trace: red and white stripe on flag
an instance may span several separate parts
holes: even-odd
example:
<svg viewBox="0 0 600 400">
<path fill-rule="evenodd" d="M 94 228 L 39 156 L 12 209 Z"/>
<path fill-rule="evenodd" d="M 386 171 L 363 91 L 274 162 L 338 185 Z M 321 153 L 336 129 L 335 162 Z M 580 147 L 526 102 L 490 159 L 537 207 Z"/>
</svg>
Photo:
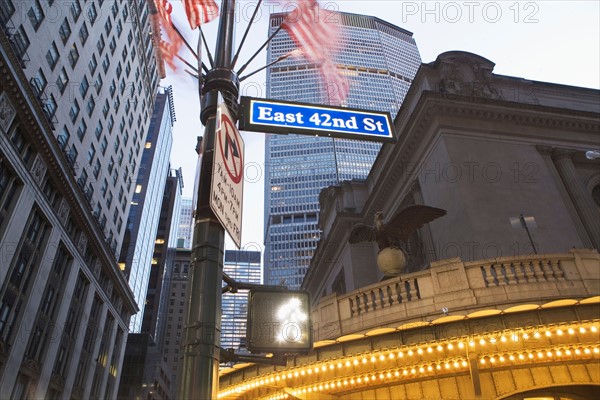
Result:
<svg viewBox="0 0 600 400">
<path fill-rule="evenodd" d="M 325 88 L 327 99 L 330 104 L 342 104 L 349 94 L 350 85 L 347 78 L 339 73 L 332 61 L 333 51 L 340 47 L 341 26 L 339 14 L 321 8 L 316 0 L 296 0 L 298 6 L 283 21 L 282 26 L 294 41 L 306 59 L 318 65 Z"/>
<path fill-rule="evenodd" d="M 166 0 L 155 0 L 155 6 L 158 12 L 162 19 L 168 23 L 169 25 L 173 25 L 172 24 L 171 14 L 173 9 L 171 4 Z"/>
<path fill-rule="evenodd" d="M 183 0 L 184 7 L 186 12 L 187 18 L 190 24 L 191 29 L 194 29 L 200 26 L 201 24 L 209 22 L 218 16 L 219 10 L 217 5 L 214 0 Z"/>
<path fill-rule="evenodd" d="M 163 59 L 172 70 L 176 70 L 176 67 L 174 59 L 183 45 L 183 40 L 175 30 L 173 26 L 171 17 L 172 7 L 168 0 L 154 0 L 154 2 L 157 12 L 161 28 L 168 41 L 164 40 L 161 38 L 158 43 L 158 49 L 161 53 Z"/>
<path fill-rule="evenodd" d="M 328 102 L 331 104 L 341 104 L 345 101 L 349 94 L 350 86 L 348 79 L 344 76 L 340 74 L 336 66 L 331 61 L 326 61 L 321 64 L 320 71 L 323 81 Z"/>
</svg>

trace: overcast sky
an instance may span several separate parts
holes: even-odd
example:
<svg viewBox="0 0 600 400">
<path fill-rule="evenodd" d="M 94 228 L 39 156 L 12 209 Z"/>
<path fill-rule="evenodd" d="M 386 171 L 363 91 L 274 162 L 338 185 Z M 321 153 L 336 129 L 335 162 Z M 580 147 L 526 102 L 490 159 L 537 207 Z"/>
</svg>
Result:
<svg viewBox="0 0 600 400">
<path fill-rule="evenodd" d="M 600 77 L 600 10 L 598 1 L 437 1 L 357 0 L 325 1 L 319 2 L 326 9 L 375 16 L 412 32 L 424 63 L 434 61 L 438 54 L 451 50 L 467 51 L 483 56 L 496 64 L 494 73 L 536 80 L 598 89 Z M 173 85 L 177 121 L 174 127 L 174 143 L 171 161 L 173 168 L 183 167 L 184 197 L 192 197 L 196 160 L 194 149 L 196 137 L 204 133 L 200 123 L 196 81 L 182 71 L 186 68 L 181 66 L 177 72 L 167 71 L 167 78 L 160 83 L 165 86 Z M 243 132 L 246 148 L 246 178 L 244 186 L 243 231 L 242 237 L 243 247 L 248 250 L 263 249 L 263 190 L 264 134 Z M 237 66 L 242 66 L 267 38 L 269 12 L 280 11 L 291 3 L 284 1 L 264 1 L 253 25 Z M 237 0 L 237 43 L 239 43 L 257 2 L 246 0 Z M 194 46 L 199 33 L 189 29 L 181 3 L 173 0 L 175 23 Z M 258 74 L 248 80 L 242 88 L 242 94 L 258 97 L 264 97 L 264 74 Z M 214 54 L 217 20 L 203 27 L 210 49 Z M 250 72 L 265 65 L 266 55 L 264 50 L 245 72 Z M 228 249 L 233 249 L 232 241 L 228 241 Z"/>
</svg>

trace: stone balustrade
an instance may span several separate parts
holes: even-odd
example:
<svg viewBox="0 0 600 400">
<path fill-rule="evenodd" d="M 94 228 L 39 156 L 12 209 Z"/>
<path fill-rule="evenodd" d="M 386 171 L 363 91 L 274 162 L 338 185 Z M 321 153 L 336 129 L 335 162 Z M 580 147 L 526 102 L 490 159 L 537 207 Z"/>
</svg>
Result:
<svg viewBox="0 0 600 400">
<path fill-rule="evenodd" d="M 383 281 L 346 294 L 325 296 L 313 309 L 313 316 L 315 340 L 333 339 L 348 334 L 363 333 L 373 329 L 385 327 L 397 327 L 403 324 L 419 321 L 430 321 L 444 316 L 443 308 L 450 315 L 467 315 L 477 311 L 489 309 L 505 309 L 518 304 L 542 304 L 557 299 L 579 299 L 600 295 L 600 256 L 596 250 L 574 249 L 567 253 L 509 257 L 469 262 L 464 262 L 457 258 L 433 262 L 428 269 Z"/>
</svg>

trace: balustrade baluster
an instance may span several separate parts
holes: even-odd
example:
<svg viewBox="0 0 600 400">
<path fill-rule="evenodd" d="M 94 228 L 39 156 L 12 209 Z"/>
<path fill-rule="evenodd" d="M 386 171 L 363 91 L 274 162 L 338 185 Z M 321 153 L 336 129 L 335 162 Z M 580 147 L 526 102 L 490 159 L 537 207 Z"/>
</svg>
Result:
<svg viewBox="0 0 600 400">
<path fill-rule="evenodd" d="M 560 281 L 565 280 L 564 273 L 560 260 L 550 260 L 550 265 L 554 273 L 555 278 Z"/>
<path fill-rule="evenodd" d="M 395 285 L 396 292 L 397 296 L 397 300 L 400 305 L 403 301 L 403 298 L 401 290 L 402 289 L 400 284 L 398 281 Z"/>
<path fill-rule="evenodd" d="M 542 260 L 544 261 L 540 261 L 544 275 L 547 281 L 548 280 L 556 280 L 556 278 L 553 271 L 549 260 Z"/>
<path fill-rule="evenodd" d="M 546 280 L 546 278 L 540 264 L 540 260 L 536 260 L 532 261 L 529 262 L 532 266 L 533 271 L 537 281 L 541 282 Z"/>
</svg>

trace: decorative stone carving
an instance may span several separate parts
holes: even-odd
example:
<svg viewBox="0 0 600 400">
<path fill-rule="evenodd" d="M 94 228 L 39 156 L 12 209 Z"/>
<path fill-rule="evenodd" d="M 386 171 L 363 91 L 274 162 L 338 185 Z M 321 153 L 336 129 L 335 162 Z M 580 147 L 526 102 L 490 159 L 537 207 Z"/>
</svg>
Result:
<svg viewBox="0 0 600 400">
<path fill-rule="evenodd" d="M 93 267 L 93 273 L 97 280 L 98 279 L 100 278 L 101 266 L 100 261 L 96 260 L 96 261 Z"/>
<path fill-rule="evenodd" d="M 438 85 L 439 92 L 455 95 L 493 99 L 502 99 L 501 93 L 492 83 L 492 72 L 495 64 L 485 58 L 472 54 L 461 52 L 446 52 L 439 56 L 435 63 L 440 71 L 439 73 L 441 78 Z"/>
<path fill-rule="evenodd" d="M 4 133 L 8 132 L 10 126 L 16 115 L 16 110 L 10 101 L 5 91 L 0 94 L 0 128 Z"/>
<path fill-rule="evenodd" d="M 31 172 L 33 177 L 37 183 L 41 186 L 47 170 L 47 168 L 40 154 L 37 154 L 31 168 Z"/>
<path fill-rule="evenodd" d="M 86 235 L 83 233 L 81 233 L 78 244 L 78 248 L 81 253 L 84 254 L 85 252 L 88 240 Z"/>
<path fill-rule="evenodd" d="M 67 201 L 63 198 L 61 201 L 58 212 L 58 216 L 62 223 L 66 225 L 67 223 L 70 211 L 69 206 Z"/>
</svg>

